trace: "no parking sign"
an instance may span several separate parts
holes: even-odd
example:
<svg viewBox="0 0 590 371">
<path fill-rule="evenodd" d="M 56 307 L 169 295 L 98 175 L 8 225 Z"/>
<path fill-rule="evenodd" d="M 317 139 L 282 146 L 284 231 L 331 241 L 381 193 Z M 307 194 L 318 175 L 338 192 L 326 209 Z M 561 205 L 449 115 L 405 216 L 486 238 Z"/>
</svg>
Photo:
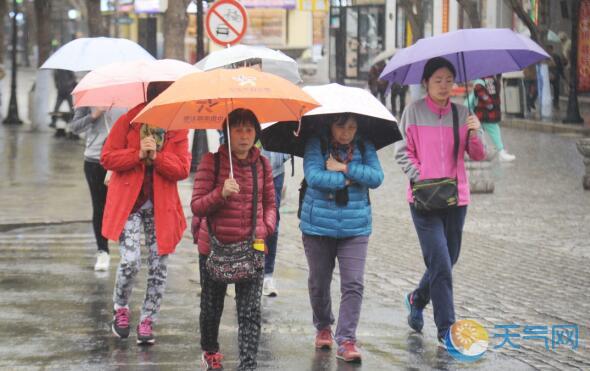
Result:
<svg viewBox="0 0 590 371">
<path fill-rule="evenodd" d="M 213 4 L 207 13 L 205 25 L 207 33 L 211 40 L 217 44 L 223 46 L 232 45 L 238 43 L 242 38 L 246 32 L 247 26 L 247 15 L 246 10 L 242 4 L 235 0 L 219 0 Z"/>
</svg>

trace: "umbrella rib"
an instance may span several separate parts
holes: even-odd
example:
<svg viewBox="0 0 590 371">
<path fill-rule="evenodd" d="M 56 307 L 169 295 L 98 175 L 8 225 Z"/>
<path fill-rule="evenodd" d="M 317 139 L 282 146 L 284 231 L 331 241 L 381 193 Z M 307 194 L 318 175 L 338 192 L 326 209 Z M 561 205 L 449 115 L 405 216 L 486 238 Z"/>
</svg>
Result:
<svg viewBox="0 0 590 371">
<path fill-rule="evenodd" d="M 285 99 L 280 99 L 281 103 L 286 107 L 293 116 L 295 116 L 295 118 L 300 119 L 302 118 L 300 117 L 299 117 L 292 111 L 290 107 L 286 104 Z"/>
</svg>

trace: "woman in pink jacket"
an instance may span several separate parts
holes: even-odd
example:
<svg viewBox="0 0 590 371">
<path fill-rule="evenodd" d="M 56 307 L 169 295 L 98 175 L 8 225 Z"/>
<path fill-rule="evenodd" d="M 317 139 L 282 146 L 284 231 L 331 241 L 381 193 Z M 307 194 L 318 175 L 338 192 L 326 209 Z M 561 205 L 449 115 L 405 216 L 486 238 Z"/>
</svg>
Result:
<svg viewBox="0 0 590 371">
<path fill-rule="evenodd" d="M 437 327 L 439 343 L 444 347 L 444 340 L 455 319 L 453 299 L 452 268 L 459 258 L 463 226 L 470 198 L 469 183 L 465 169 L 464 158 L 465 151 L 472 160 L 484 160 L 485 154 L 480 123 L 475 115 L 469 115 L 467 108 L 461 105 L 452 106 L 450 96 L 456 75 L 454 67 L 448 60 L 437 57 L 429 60 L 425 65 L 422 80 L 427 92 L 426 97 L 412 103 L 404 112 L 399 127 L 405 140 L 396 143 L 396 160 L 408 177 L 411 183 L 426 180 L 442 178 L 456 179 L 457 187 L 457 206 L 435 211 L 423 211 L 416 208 L 411 186 L 408 186 L 407 198 L 426 266 L 426 270 L 417 288 L 405 296 L 404 300 L 409 311 L 408 324 L 414 331 L 421 332 L 423 325 L 422 310 L 432 300 L 435 322 Z M 458 146 L 455 150 L 455 133 L 453 128 L 454 112 L 458 119 Z"/>
</svg>

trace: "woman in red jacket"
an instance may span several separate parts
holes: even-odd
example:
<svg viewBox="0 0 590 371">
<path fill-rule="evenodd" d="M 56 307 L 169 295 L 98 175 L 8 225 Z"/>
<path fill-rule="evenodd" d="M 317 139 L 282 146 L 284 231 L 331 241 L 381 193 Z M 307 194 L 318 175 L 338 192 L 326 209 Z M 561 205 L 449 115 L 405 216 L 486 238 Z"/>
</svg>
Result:
<svg viewBox="0 0 590 371">
<path fill-rule="evenodd" d="M 210 252 L 207 218 L 214 234 L 221 243 L 227 244 L 246 240 L 252 235 L 253 175 L 252 164 L 255 164 L 258 194 L 256 202 L 257 210 L 255 238 L 263 240 L 274 232 L 276 221 L 275 197 L 272 170 L 269 162 L 254 145 L 261 126 L 256 117 L 250 110 L 236 109 L 229 114 L 229 134 L 233 164 L 233 179 L 230 175 L 229 153 L 227 144 L 220 146 L 217 154 L 208 153 L 202 159 L 196 173 L 191 205 L 194 217 L 201 218 L 200 226 L 194 231 L 199 250 L 200 281 L 201 285 L 200 322 L 201 341 L 203 366 L 209 369 L 220 369 L 223 356 L 219 351 L 218 334 L 227 284 L 213 280 L 206 268 L 206 260 Z M 260 307 L 263 279 L 262 268 L 255 279 L 235 284 L 238 316 L 239 370 L 254 370 L 257 365 L 256 361 L 261 323 L 261 311 Z M 225 137 L 228 138 L 228 127 L 224 124 Z"/>
<path fill-rule="evenodd" d="M 168 254 L 173 253 L 186 227 L 186 223 L 177 188 L 177 182 L 187 177 L 189 173 L 191 156 L 188 150 L 187 130 L 166 131 L 130 122 L 146 104 L 140 104 L 118 120 L 108 136 L 101 155 L 101 163 L 105 169 L 113 171 L 109 185 L 103 221 L 102 234 L 108 239 L 119 240 L 121 260 L 118 268 L 113 297 L 114 305 L 113 334 L 126 339 L 130 333 L 128 301 L 141 263 L 140 252 L 140 228 L 143 223 L 148 254 L 148 272 L 146 293 L 137 330 L 137 344 L 151 344 L 155 342 L 152 326 L 158 314 L 166 283 Z M 155 82 L 148 85 L 147 96 L 149 103 L 171 83 Z"/>
</svg>

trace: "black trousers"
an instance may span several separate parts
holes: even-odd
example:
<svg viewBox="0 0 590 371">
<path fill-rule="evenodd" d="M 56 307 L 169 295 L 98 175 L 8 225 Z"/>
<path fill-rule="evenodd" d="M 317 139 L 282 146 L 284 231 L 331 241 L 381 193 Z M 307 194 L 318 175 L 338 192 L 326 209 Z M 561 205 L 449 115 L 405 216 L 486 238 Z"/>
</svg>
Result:
<svg viewBox="0 0 590 371">
<path fill-rule="evenodd" d="M 73 102 L 71 94 L 69 94 L 63 95 L 58 93 L 58 94 L 54 108 L 54 112 L 58 112 L 59 108 L 65 100 L 68 104 L 71 113 L 72 111 L 73 113 Z M 57 120 L 57 116 L 52 116 L 52 124 L 55 124 Z"/>
<path fill-rule="evenodd" d="M 101 235 L 102 223 L 105 205 L 106 202 L 107 188 L 104 184 L 104 180 L 106 173 L 106 171 L 99 162 L 84 161 L 84 170 L 90 191 L 92 201 L 93 213 L 93 227 L 98 249 L 100 251 L 109 252 L 108 244 L 108 240 Z"/>
<path fill-rule="evenodd" d="M 261 302 L 263 278 L 262 270 L 255 280 L 235 284 L 237 313 L 238 317 L 238 327 L 239 363 L 238 370 L 255 370 L 257 366 L 256 362 L 261 326 Z M 208 256 L 199 255 L 200 280 L 201 288 L 200 319 L 201 347 L 203 351 L 212 352 L 219 352 L 218 337 L 227 284 L 213 280 L 208 273 L 205 264 Z"/>
</svg>

